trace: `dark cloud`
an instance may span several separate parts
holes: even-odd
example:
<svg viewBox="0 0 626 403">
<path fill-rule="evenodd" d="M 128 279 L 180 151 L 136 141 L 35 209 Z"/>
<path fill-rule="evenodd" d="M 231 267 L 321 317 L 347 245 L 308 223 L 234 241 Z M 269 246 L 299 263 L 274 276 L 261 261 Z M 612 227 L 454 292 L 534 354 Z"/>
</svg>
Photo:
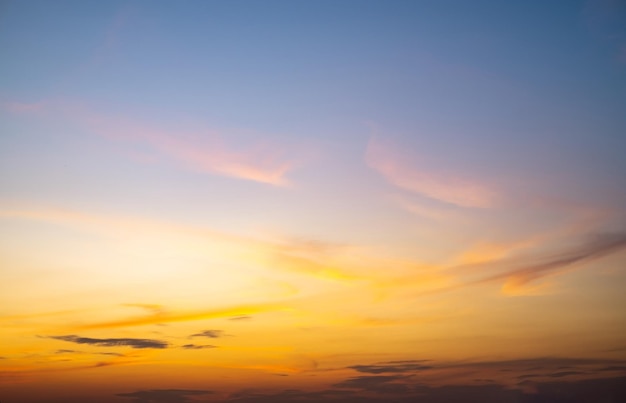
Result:
<svg viewBox="0 0 626 403">
<path fill-rule="evenodd" d="M 553 382 L 536 384 L 536 393 L 530 395 L 523 403 L 541 403 L 545 402 L 556 403 L 571 403 L 604 402 L 609 403 L 626 402 L 626 377 L 618 378 L 591 379 L 574 382 Z"/>
<path fill-rule="evenodd" d="M 290 389 L 281 391 L 277 393 L 263 393 L 251 391 L 242 391 L 233 394 L 225 401 L 240 403 L 254 403 L 261 402 L 284 403 L 298 402 L 302 401 L 307 402 L 315 402 L 328 401 L 335 402 L 339 399 L 343 399 L 355 395 L 354 391 L 338 390 L 306 391 Z"/>
<path fill-rule="evenodd" d="M 431 369 L 432 366 L 423 364 L 427 360 L 416 360 L 414 361 L 397 361 L 383 362 L 371 365 L 359 365 L 349 366 L 348 368 L 364 373 L 378 374 L 387 373 L 403 373 Z"/>
<path fill-rule="evenodd" d="M 566 368 L 571 369 L 586 367 L 592 369 L 596 367 L 614 365 L 626 364 L 626 360 L 620 360 L 596 358 L 579 358 L 557 357 L 539 357 L 535 358 L 495 361 L 483 361 L 456 363 L 439 364 L 437 367 L 443 368 L 464 368 L 487 369 L 496 369 L 502 371 L 529 371 L 552 370 L 562 369 Z"/>
<path fill-rule="evenodd" d="M 568 376 L 585 374 L 585 372 L 575 371 L 560 371 L 562 372 L 558 372 L 549 374 L 550 377 L 555 378 L 565 377 Z"/>
<path fill-rule="evenodd" d="M 199 333 L 193 334 L 188 337 L 198 337 L 217 338 L 222 337 L 224 332 L 221 330 L 206 330 Z"/>
<path fill-rule="evenodd" d="M 123 354 L 112 352 L 87 352 L 76 350 L 60 349 L 55 352 L 55 354 L 88 354 L 103 355 L 116 356 L 120 357 L 124 356 Z"/>
<path fill-rule="evenodd" d="M 181 346 L 181 348 L 186 349 L 200 349 L 215 348 L 218 346 L 210 345 L 199 345 L 191 344 L 188 344 Z"/>
<path fill-rule="evenodd" d="M 555 382 L 537 383 L 524 381 L 535 388 L 533 392 L 516 389 L 512 389 L 508 386 L 496 384 L 480 385 L 452 385 L 433 387 L 414 383 L 394 384 L 398 377 L 362 377 L 357 381 L 352 378 L 344 382 L 356 383 L 361 389 L 348 391 L 331 389 L 322 391 L 306 392 L 295 390 L 287 390 L 270 394 L 243 392 L 231 396 L 225 401 L 239 403 L 283 403 L 306 402 L 353 403 L 547 403 L 611 403 L 626 402 L 626 377 L 603 379 L 593 379 L 570 382 Z M 400 386 L 383 394 L 377 387 Z M 376 394 L 371 394 L 371 388 L 362 388 L 368 384 L 373 384 Z M 361 378 L 371 378 L 366 381 Z"/>
<path fill-rule="evenodd" d="M 409 390 L 408 386 L 402 383 L 394 383 L 397 381 L 404 380 L 408 378 L 407 376 L 395 375 L 378 375 L 376 376 L 369 376 L 353 377 L 333 385 L 335 387 L 339 388 L 358 389 L 362 391 L 372 392 L 384 394 L 396 394 L 407 393 Z"/>
<path fill-rule="evenodd" d="M 229 320 L 236 321 L 252 320 L 252 316 L 246 315 L 240 315 L 242 316 L 238 316 L 229 318 Z"/>
<path fill-rule="evenodd" d="M 112 352 L 100 352 L 95 354 L 104 355 L 108 355 L 112 356 L 123 357 L 124 355 L 124 354 Z"/>
<path fill-rule="evenodd" d="M 186 403 L 191 401 L 188 397 L 215 393 L 213 391 L 203 390 L 166 389 L 157 389 L 155 390 L 145 390 L 128 393 L 122 393 L 115 395 L 123 397 L 133 398 L 135 403 Z"/>
<path fill-rule="evenodd" d="M 626 372 L 626 366 L 620 365 L 611 365 L 613 366 L 609 366 L 598 369 L 598 371 L 615 371 Z"/>
<path fill-rule="evenodd" d="M 600 371 L 604 368 L 611 368 L 615 370 L 626 367 L 626 360 L 620 360 L 585 358 L 543 357 L 536 358 L 496 361 L 481 361 L 453 363 L 441 362 L 437 363 L 429 360 L 413 360 L 380 362 L 372 364 L 362 364 L 346 367 L 362 373 L 375 374 L 408 374 L 433 369 L 442 369 L 461 368 L 465 370 L 506 372 L 515 373 L 521 373 L 520 379 L 542 376 L 555 376 L 553 377 L 572 375 L 571 372 L 582 373 L 593 371 Z"/>
<path fill-rule="evenodd" d="M 80 344 L 85 344 L 108 347 L 123 346 L 127 346 L 138 349 L 147 348 L 163 349 L 168 347 L 168 343 L 164 341 L 149 339 L 125 338 L 110 338 L 102 339 L 82 337 L 74 335 L 65 335 L 61 336 L 50 336 L 50 338 Z"/>
</svg>

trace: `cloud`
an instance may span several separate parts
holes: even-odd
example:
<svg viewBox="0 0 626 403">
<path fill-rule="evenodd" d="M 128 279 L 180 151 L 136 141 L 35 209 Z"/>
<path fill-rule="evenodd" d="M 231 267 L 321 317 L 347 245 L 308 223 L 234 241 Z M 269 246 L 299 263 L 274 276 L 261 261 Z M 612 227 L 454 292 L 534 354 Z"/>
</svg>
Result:
<svg viewBox="0 0 626 403">
<path fill-rule="evenodd" d="M 186 349 L 196 350 L 201 349 L 213 348 L 217 348 L 217 346 L 211 345 L 199 345 L 191 344 L 188 344 L 181 346 L 181 348 Z"/>
<path fill-rule="evenodd" d="M 87 352 L 75 350 L 61 349 L 55 350 L 55 354 L 83 354 L 102 355 L 106 355 L 111 356 L 122 357 L 125 355 L 124 354 L 112 352 Z"/>
<path fill-rule="evenodd" d="M 432 368 L 432 366 L 422 364 L 429 360 L 412 360 L 410 361 L 393 361 L 380 363 L 372 365 L 357 365 L 347 367 L 353 369 L 359 372 L 376 374 L 389 373 L 403 373 L 407 372 L 427 370 Z"/>
<path fill-rule="evenodd" d="M 278 269 L 333 281 L 351 281 L 363 278 L 345 269 L 343 264 L 334 261 L 346 254 L 346 246 L 315 241 L 290 238 L 270 239 L 266 237 L 256 237 L 239 235 L 213 230 L 209 228 L 138 217 L 95 214 L 80 211 L 52 208 L 16 209 L 11 206 L 0 206 L 0 217 L 50 222 L 88 230 L 102 232 L 116 236 L 123 234 L 135 233 L 153 235 L 157 233 L 166 236 L 180 236 L 200 239 L 217 246 L 230 259 L 263 266 L 270 270 Z M 170 316 L 159 305 L 141 304 L 125 304 L 128 306 L 137 307 L 164 317 Z M 240 316 L 256 312 L 234 312 L 229 316 Z M 290 293 L 295 293 L 293 287 L 286 287 Z"/>
<path fill-rule="evenodd" d="M 494 379 L 505 385 L 513 385 L 522 380 L 530 380 L 547 382 L 555 378 L 571 377 L 584 378 L 613 375 L 625 372 L 623 368 L 626 361 L 617 359 L 562 357 L 537 357 L 531 358 L 494 361 L 483 361 L 453 362 L 422 360 L 391 361 L 372 364 L 353 365 L 346 368 L 369 374 L 386 374 L 374 376 L 362 376 L 348 379 L 334 386 L 339 387 L 349 387 L 366 389 L 375 387 L 382 391 L 377 385 L 389 383 L 411 384 L 417 382 L 416 380 L 447 383 L 451 381 L 460 383 L 473 382 L 478 378 L 483 379 Z"/>
<path fill-rule="evenodd" d="M 324 402 L 329 401 L 333 402 L 342 401 L 347 398 L 350 399 L 356 392 L 348 390 L 338 390 L 304 391 L 296 389 L 288 389 L 275 393 L 261 393 L 253 391 L 241 391 L 232 394 L 226 401 L 230 402 L 245 403 L 269 402 L 274 403 L 289 403 L 302 401 L 307 402 Z M 360 398 L 359 402 L 368 402 L 371 400 Z"/>
<path fill-rule="evenodd" d="M 336 384 L 332 385 L 339 388 L 360 389 L 370 391 L 387 391 L 392 390 L 389 386 L 390 383 L 397 381 L 406 379 L 408 376 L 400 375 L 379 375 L 375 376 L 363 376 L 350 378 Z M 399 384 L 399 385 L 403 386 L 405 385 Z M 398 384 L 393 384 L 397 386 Z"/>
<path fill-rule="evenodd" d="M 82 329 L 102 329 L 155 324 L 174 322 L 180 322 L 219 318 L 278 310 L 284 310 L 284 307 L 274 304 L 258 304 L 256 305 L 243 305 L 217 309 L 175 313 L 156 314 L 125 319 L 95 323 L 84 325 L 76 327 Z"/>
<path fill-rule="evenodd" d="M 82 337 L 74 335 L 65 335 L 61 336 L 51 336 L 48 338 L 81 344 L 85 344 L 108 347 L 121 346 L 128 346 L 137 349 L 150 348 L 163 349 L 168 347 L 168 343 L 163 341 L 150 339 L 124 338 L 111 338 L 101 339 Z"/>
<path fill-rule="evenodd" d="M 17 102 L 0 102 L 0 108 L 1 108 L 15 114 L 20 114 L 33 113 L 38 112 L 44 109 L 46 105 L 44 102 L 27 103 Z"/>
<path fill-rule="evenodd" d="M 626 360 L 621 360 L 598 358 L 555 357 L 537 357 L 535 358 L 515 359 L 511 360 L 491 361 L 478 361 L 459 363 L 440 364 L 439 367 L 454 368 L 496 369 L 500 370 L 505 369 L 515 371 L 522 371 L 530 369 L 536 370 L 548 370 L 568 368 L 586 368 L 590 370 L 594 370 L 606 365 L 625 364 Z"/>
<path fill-rule="evenodd" d="M 205 390 L 166 389 L 154 389 L 152 390 L 144 390 L 128 393 L 120 393 L 115 395 L 122 397 L 133 398 L 135 403 L 184 403 L 191 402 L 190 397 L 193 396 L 205 395 L 214 393 L 213 391 Z"/>
<path fill-rule="evenodd" d="M 224 335 L 224 331 L 220 330 L 206 330 L 199 333 L 193 334 L 188 337 L 200 337 L 217 338 L 221 337 Z"/>
<path fill-rule="evenodd" d="M 257 313 L 272 310 L 280 310 L 285 308 L 272 304 L 259 304 L 257 305 L 247 305 L 237 306 L 219 309 L 207 310 L 179 313 L 171 313 L 157 314 L 118 320 L 88 324 L 78 327 L 81 329 L 102 329 L 165 323 L 170 322 L 178 322 L 202 320 L 206 319 L 221 318 L 250 313 Z M 198 333 L 196 336 L 212 337 Z"/>
<path fill-rule="evenodd" d="M 225 144 L 225 137 L 213 131 L 205 130 L 199 133 L 183 129 L 164 129 L 147 123 L 106 116 L 80 108 L 64 108 L 67 116 L 80 122 L 90 130 L 112 141 L 127 145 L 130 151 L 138 146 L 150 154 L 148 160 L 167 159 L 187 170 L 203 173 L 213 174 L 258 182 L 282 187 L 289 183 L 285 175 L 295 167 L 294 161 L 286 156 L 287 152 L 275 144 L 259 142 L 249 145 L 236 147 Z M 232 138 L 234 133 L 229 133 L 228 138 Z M 146 160 L 144 154 L 140 161 Z"/>
<path fill-rule="evenodd" d="M 503 292 L 509 294 L 514 294 L 532 282 L 544 277 L 556 274 L 569 269 L 575 265 L 593 261 L 626 248 L 626 233 L 615 233 L 613 234 L 599 234 L 590 236 L 582 243 L 575 247 L 560 253 L 552 255 L 548 257 L 540 258 L 538 262 L 524 266 L 488 277 L 477 282 L 485 283 L 504 280 Z"/>
<path fill-rule="evenodd" d="M 228 320 L 235 321 L 247 321 L 252 319 L 252 316 L 244 315 L 240 315 L 242 316 L 239 316 L 228 318 Z"/>
<path fill-rule="evenodd" d="M 277 186 L 287 186 L 289 182 L 286 175 L 297 166 L 293 158 L 287 156 L 288 151 L 270 141 L 240 142 L 246 146 L 226 144 L 225 138 L 241 137 L 234 133 L 220 134 L 210 130 L 187 130 L 183 128 L 166 129 L 146 122 L 136 121 L 119 116 L 107 116 L 84 107 L 84 103 L 76 102 L 49 101 L 34 103 L 6 102 L 0 104 L 0 108 L 16 114 L 29 113 L 43 113 L 47 116 L 63 117 L 69 122 L 79 125 L 89 131 L 113 142 L 124 146 L 129 156 L 140 162 L 167 160 L 188 171 L 217 175 L 252 181 Z M 123 12 L 115 24 L 114 31 L 117 31 L 127 17 Z M 142 150 L 139 154 L 136 149 Z"/>
<path fill-rule="evenodd" d="M 562 371 L 550 374 L 549 375 L 550 377 L 555 378 L 565 377 L 574 375 L 578 375 L 585 374 L 584 372 L 576 371 Z"/>
<path fill-rule="evenodd" d="M 593 379 L 563 382 L 538 382 L 524 381 L 533 385 L 534 391 L 514 389 L 507 385 L 491 383 L 487 384 L 455 384 L 439 386 L 431 386 L 414 382 L 403 385 L 383 382 L 372 390 L 343 390 L 331 389 L 316 391 L 286 390 L 269 393 L 262 393 L 251 391 L 244 391 L 232 394 L 226 401 L 240 403 L 272 403 L 315 402 L 348 403 L 494 403 L 577 403 L 600 402 L 622 402 L 626 396 L 626 377 L 616 378 Z M 383 390 L 388 387 L 388 391 Z"/>
<path fill-rule="evenodd" d="M 419 161 L 417 157 L 411 156 L 383 142 L 376 137 L 372 137 L 368 143 L 365 158 L 367 164 L 382 175 L 390 183 L 405 190 L 443 202 L 463 207 L 472 207 L 483 208 L 495 206 L 496 200 L 496 192 L 487 186 L 474 180 L 469 179 L 457 174 L 445 172 L 437 172 L 429 168 L 419 168 L 415 161 Z"/>
<path fill-rule="evenodd" d="M 145 135 L 146 140 L 161 152 L 174 158 L 189 168 L 200 172 L 220 174 L 226 176 L 249 180 L 279 186 L 283 186 L 287 184 L 286 174 L 293 168 L 293 163 L 286 160 L 280 151 L 273 147 L 265 146 L 260 146 L 254 149 L 243 151 L 229 151 L 219 138 L 215 138 L 208 142 L 197 139 L 185 141 L 174 137 Z"/>
</svg>

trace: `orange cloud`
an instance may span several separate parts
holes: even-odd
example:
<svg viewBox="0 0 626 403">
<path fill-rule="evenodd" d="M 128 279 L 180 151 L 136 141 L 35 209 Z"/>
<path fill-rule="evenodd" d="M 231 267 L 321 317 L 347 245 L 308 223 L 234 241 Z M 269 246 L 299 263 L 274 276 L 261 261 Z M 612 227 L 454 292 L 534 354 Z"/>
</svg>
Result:
<svg viewBox="0 0 626 403">
<path fill-rule="evenodd" d="M 496 201 L 496 195 L 494 191 L 483 184 L 452 174 L 417 168 L 414 162 L 416 158 L 400 151 L 380 141 L 377 137 L 372 137 L 368 143 L 365 158 L 368 165 L 385 177 L 387 181 L 400 188 L 440 201 L 463 207 L 476 207 L 481 208 L 492 207 Z"/>
<path fill-rule="evenodd" d="M 276 269 L 334 281 L 348 281 L 364 279 L 355 272 L 359 269 L 343 263 L 339 252 L 345 247 L 316 241 L 286 238 L 271 240 L 216 231 L 206 228 L 144 218 L 94 214 L 62 209 L 0 209 L 0 217 L 24 219 L 42 221 L 116 235 L 133 232 L 149 234 L 164 234 L 170 236 L 174 234 L 203 239 L 218 246 L 221 254 L 237 261 L 251 262 L 269 269 Z"/>
<path fill-rule="evenodd" d="M 247 305 L 237 306 L 219 309 L 197 311 L 178 313 L 158 312 L 153 314 L 125 319 L 103 322 L 89 324 L 76 327 L 76 329 L 86 330 L 91 329 L 97 329 L 114 328 L 147 325 L 165 323 L 191 321 L 220 318 L 255 314 L 272 311 L 284 310 L 287 308 L 273 304 L 259 304 L 255 305 Z"/>
<path fill-rule="evenodd" d="M 509 295 L 518 295 L 534 293 L 543 288 L 546 284 L 536 284 L 536 281 L 545 278 L 559 274 L 573 269 L 577 266 L 597 260 L 603 257 L 626 249 L 626 233 L 616 233 L 614 234 L 602 234 L 591 236 L 584 242 L 577 246 L 553 255 L 536 257 L 532 263 L 526 263 L 520 262 L 516 263 L 514 259 L 502 260 L 499 265 L 516 266 L 518 267 L 511 269 L 474 281 L 468 282 L 467 285 L 503 282 L 502 293 Z"/>
</svg>

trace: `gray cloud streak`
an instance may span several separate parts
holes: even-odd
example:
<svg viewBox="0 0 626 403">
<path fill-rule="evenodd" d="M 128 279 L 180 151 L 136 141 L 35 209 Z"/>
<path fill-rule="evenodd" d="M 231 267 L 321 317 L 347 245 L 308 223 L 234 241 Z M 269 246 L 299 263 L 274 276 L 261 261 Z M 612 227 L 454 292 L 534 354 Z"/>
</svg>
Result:
<svg viewBox="0 0 626 403">
<path fill-rule="evenodd" d="M 127 338 L 108 338 L 102 339 L 83 337 L 72 335 L 64 335 L 62 336 L 51 336 L 48 338 L 81 344 L 85 344 L 108 347 L 127 346 L 138 349 L 147 348 L 163 349 L 168 347 L 168 343 L 164 341 L 149 339 Z"/>
</svg>

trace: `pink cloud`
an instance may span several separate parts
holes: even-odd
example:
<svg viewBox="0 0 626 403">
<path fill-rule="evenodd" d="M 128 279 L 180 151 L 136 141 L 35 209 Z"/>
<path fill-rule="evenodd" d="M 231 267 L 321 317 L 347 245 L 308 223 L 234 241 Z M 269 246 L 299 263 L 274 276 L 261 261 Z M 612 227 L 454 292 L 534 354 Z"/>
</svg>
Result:
<svg viewBox="0 0 626 403">
<path fill-rule="evenodd" d="M 250 146 L 237 148 L 226 145 L 221 136 L 217 133 L 208 131 L 199 134 L 183 131 L 175 133 L 147 125 L 124 120 L 119 120 L 88 114 L 85 120 L 91 129 L 101 135 L 114 141 L 127 142 L 133 142 L 142 146 L 146 146 L 154 153 L 152 156 L 142 155 L 141 161 L 153 161 L 157 158 L 163 157 L 173 161 L 186 169 L 197 172 L 214 174 L 269 184 L 276 186 L 284 186 L 288 184 L 286 174 L 294 168 L 294 162 L 286 157 L 286 151 L 277 146 L 262 142 L 258 142 Z"/>
<path fill-rule="evenodd" d="M 218 136 L 212 136 L 207 140 L 184 138 L 152 133 L 144 133 L 143 138 L 162 153 L 180 162 L 190 169 L 200 172 L 212 173 L 279 186 L 287 184 L 286 174 L 292 167 L 292 163 L 284 159 L 281 152 L 276 147 L 258 146 L 250 149 L 234 151 L 227 148 Z"/>
<path fill-rule="evenodd" d="M 14 102 L 2 102 L 2 108 L 12 113 L 18 114 L 27 113 L 32 113 L 40 111 L 45 107 L 43 102 L 30 103 Z"/>
<path fill-rule="evenodd" d="M 288 186 L 287 173 L 293 169 L 295 164 L 293 160 L 286 157 L 286 150 L 266 142 L 257 142 L 249 146 L 236 148 L 225 144 L 221 136 L 214 132 L 192 133 L 185 131 L 175 132 L 133 120 L 99 114 L 88 109 L 79 103 L 60 101 L 36 102 L 34 103 L 5 102 L 0 105 L 3 109 L 16 114 L 29 114 L 40 113 L 46 116 L 53 114 L 85 127 L 89 130 L 112 141 L 128 145 L 132 142 L 144 150 L 138 151 L 129 147 L 126 153 L 136 160 L 143 163 L 153 163 L 158 160 L 169 159 L 186 169 L 197 172 L 214 174 L 280 186 Z"/>
<path fill-rule="evenodd" d="M 286 156 L 287 150 L 267 142 L 259 141 L 243 147 L 235 147 L 226 144 L 220 134 L 208 130 L 198 133 L 185 130 L 178 131 L 160 128 L 156 126 L 133 120 L 111 116 L 106 116 L 92 111 L 80 104 L 60 101 L 46 103 L 26 104 L 14 102 L 4 103 L 2 107 L 14 113 L 30 113 L 41 112 L 47 115 L 53 113 L 86 128 L 86 129 L 107 139 L 125 146 L 125 154 L 142 163 L 154 163 L 160 160 L 170 160 L 185 169 L 197 172 L 213 174 L 264 183 L 276 186 L 285 186 L 289 183 L 285 175 L 294 168 L 295 162 Z"/>
<path fill-rule="evenodd" d="M 484 208 L 491 207 L 495 204 L 496 195 L 494 191 L 485 185 L 452 173 L 442 172 L 437 172 L 427 168 L 418 168 L 416 163 L 417 159 L 373 137 L 368 144 L 365 157 L 368 165 L 379 173 L 388 181 L 399 188 L 443 202 L 463 207 L 475 207 Z"/>
</svg>

